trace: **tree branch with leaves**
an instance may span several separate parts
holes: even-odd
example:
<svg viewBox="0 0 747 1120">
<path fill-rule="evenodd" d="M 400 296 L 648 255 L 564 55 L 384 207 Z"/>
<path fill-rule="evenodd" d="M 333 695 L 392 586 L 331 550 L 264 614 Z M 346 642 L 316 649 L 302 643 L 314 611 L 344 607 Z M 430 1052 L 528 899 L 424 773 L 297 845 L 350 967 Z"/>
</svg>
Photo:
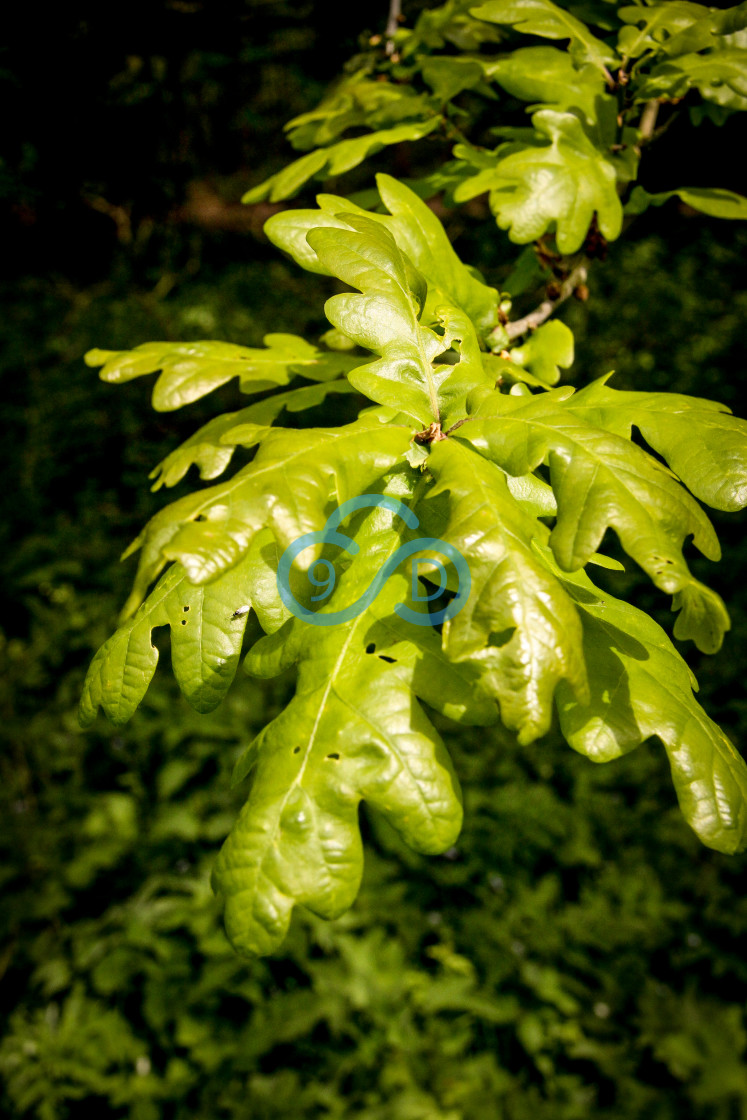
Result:
<svg viewBox="0 0 747 1120">
<path fill-rule="evenodd" d="M 288 123 L 289 142 L 304 154 L 248 193 L 246 202 L 288 200 L 314 180 L 339 179 L 376 153 L 407 140 L 430 168 L 406 183 L 382 173 L 363 194 L 319 194 L 316 206 L 282 210 L 265 224 L 268 239 L 305 270 L 333 277 L 346 287 L 324 305 L 330 329 L 316 344 L 289 334 L 268 335 L 263 349 L 223 343 L 152 343 L 127 352 L 92 351 L 87 358 L 112 383 L 161 371 L 152 399 L 159 410 L 179 408 L 237 377 L 242 393 L 261 395 L 256 403 L 212 419 L 155 469 L 155 485 L 173 486 L 195 466 L 209 485 L 157 512 L 128 551 L 141 557 L 121 626 L 93 658 L 80 710 L 86 724 L 100 708 L 117 724 L 132 717 L 157 667 L 153 628 L 170 626 L 174 673 L 187 699 L 201 712 L 215 708 L 235 678 L 250 607 L 262 630 L 243 662 L 248 674 L 267 679 L 295 666 L 297 693 L 240 756 L 234 780 L 248 783 L 247 803 L 216 863 L 213 883 L 225 900 L 228 936 L 242 953 L 268 953 L 281 945 L 295 904 L 332 919 L 353 903 L 363 869 L 358 804 L 369 803 L 419 852 L 441 853 L 455 842 L 463 817 L 458 777 L 427 710 L 464 724 L 488 726 L 500 720 L 525 745 L 547 733 L 555 717 L 571 748 L 605 763 L 657 736 L 667 753 L 681 810 L 704 844 L 730 854 L 747 846 L 747 769 L 736 748 L 696 702 L 694 677 L 667 634 L 650 616 L 594 584 L 593 569 L 622 566 L 603 552 L 609 531 L 659 592 L 672 597 L 675 637 L 715 654 L 730 624 L 722 599 L 692 574 L 683 551 L 689 541 L 709 560 L 719 560 L 719 543 L 703 505 L 730 512 L 747 506 L 747 425 L 718 403 L 673 393 L 616 391 L 607 372 L 579 392 L 558 382 L 573 360 L 573 336 L 552 314 L 573 292 L 585 299 L 588 263 L 620 235 L 626 220 L 675 195 L 696 209 L 727 219 L 747 218 L 747 200 L 727 190 L 679 187 L 651 196 L 637 180 L 661 108 L 684 98 L 721 117 L 747 108 L 747 9 L 715 10 L 695 4 L 584 4 L 588 22 L 549 0 L 450 1 L 424 10 L 409 29 L 396 20 L 318 107 Z M 447 570 L 435 595 L 436 549 L 424 547 L 423 568 L 398 568 L 379 595 L 348 621 L 320 628 L 290 611 L 278 585 L 278 562 L 289 547 L 310 534 L 317 542 L 295 574 L 294 594 L 322 619 L 356 604 L 401 547 L 425 538 L 461 552 L 470 567 L 470 594 L 459 611 L 437 625 L 428 614 L 459 593 L 454 571 Z M 427 200 L 438 195 L 451 207 L 485 195 L 492 215 L 484 234 L 498 239 L 512 270 L 502 292 L 459 258 Z M 359 418 L 337 427 L 292 427 L 292 416 L 337 394 L 358 394 Z M 322 537 L 331 514 L 362 494 L 383 499 L 351 514 L 342 526 L 355 547 L 342 552 Z M 335 574 L 329 596 L 313 596 L 319 561 Z M 422 624 L 407 623 L 396 606 L 412 599 Z M 254 456 L 222 482 L 238 448 Z M 516 318 L 513 303 L 539 298 L 537 308 Z M 408 522 L 396 517 L 394 501 L 409 509 Z"/>
</svg>

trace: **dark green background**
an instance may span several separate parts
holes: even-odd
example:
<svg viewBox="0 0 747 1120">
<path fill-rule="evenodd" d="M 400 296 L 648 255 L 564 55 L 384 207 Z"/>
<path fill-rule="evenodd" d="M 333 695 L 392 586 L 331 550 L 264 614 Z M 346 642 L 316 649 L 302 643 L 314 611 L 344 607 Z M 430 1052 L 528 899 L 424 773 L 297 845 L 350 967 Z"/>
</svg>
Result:
<svg viewBox="0 0 747 1120">
<path fill-rule="evenodd" d="M 87 662 L 113 626 L 133 571 L 117 555 L 165 498 L 146 489 L 151 466 L 218 408 L 239 406 L 231 388 L 176 415 L 152 413 L 146 380 L 117 389 L 100 383 L 81 360 L 89 347 L 124 348 L 152 339 L 224 338 L 256 345 L 269 329 L 319 335 L 328 283 L 282 261 L 261 236 L 262 208 L 241 209 L 240 194 L 288 158 L 280 125 L 314 104 L 366 32 L 381 31 L 387 14 L 382 4 L 330 5 L 159 0 L 116 9 L 98 4 L 59 5 L 49 14 L 26 4 L 0 58 L 5 133 L 0 178 L 4 314 L 0 322 L 2 512 L 1 775 L 0 1113 L 18 1118 L 347 1118 L 370 1120 L 743 1120 L 747 1113 L 744 857 L 727 858 L 702 848 L 679 817 L 663 751 L 655 741 L 618 763 L 597 768 L 552 737 L 521 750 L 501 731 L 462 733 L 439 721 L 465 787 L 466 824 L 458 846 L 438 860 L 414 856 L 380 821 L 364 811 L 368 863 L 355 909 L 333 925 L 299 913 L 284 950 L 271 960 L 243 963 L 228 950 L 208 883 L 209 868 L 242 800 L 228 782 L 236 754 L 284 702 L 290 682 L 257 683 L 240 675 L 223 707 L 210 717 L 195 716 L 178 694 L 165 663 L 136 718 L 123 730 L 78 731 L 75 708 Z M 592 273 L 590 302 L 563 311 L 578 333 L 577 383 L 616 368 L 620 387 L 666 388 L 713 397 L 740 411 L 747 330 L 746 233 L 671 205 L 642 218 Z M 718 570 L 699 568 L 731 604 L 734 627 L 721 654 L 709 660 L 685 650 L 701 681 L 701 700 L 739 745 L 745 740 L 745 519 L 717 515 L 726 555 Z M 745 134 L 739 121 L 692 130 L 685 112 L 643 170 L 649 190 L 685 185 L 740 186 L 731 153 Z M 514 248 L 478 213 L 445 219 L 466 258 L 500 282 Z M 668 605 L 630 574 L 613 584 L 669 624 Z M 418 155 L 404 149 L 378 164 L 407 175 Z"/>
</svg>

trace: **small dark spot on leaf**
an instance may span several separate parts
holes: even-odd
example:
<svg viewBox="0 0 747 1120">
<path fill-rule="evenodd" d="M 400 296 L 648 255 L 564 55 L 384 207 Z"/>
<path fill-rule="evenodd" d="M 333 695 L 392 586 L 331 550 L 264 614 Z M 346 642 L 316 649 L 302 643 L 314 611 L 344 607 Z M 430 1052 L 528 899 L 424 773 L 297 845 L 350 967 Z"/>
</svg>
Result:
<svg viewBox="0 0 747 1120">
<path fill-rule="evenodd" d="M 187 612 L 190 610 L 190 606 L 188 605 L 183 606 L 183 612 Z"/>
<path fill-rule="evenodd" d="M 366 648 L 365 653 L 370 654 L 375 653 L 376 647 L 374 643 L 370 643 Z"/>
<path fill-rule="evenodd" d="M 331 760 L 339 760 L 340 758 L 340 754 L 338 753 L 332 753 L 328 755 L 327 754 L 326 759 Z"/>
<path fill-rule="evenodd" d="M 396 663 L 396 659 L 379 653 L 379 658 L 384 661 L 390 663 Z"/>
<path fill-rule="evenodd" d="M 181 623 L 183 626 L 187 625 L 187 620 L 182 618 Z"/>
<path fill-rule="evenodd" d="M 511 639 L 516 631 L 516 627 L 509 627 L 501 631 L 491 631 L 489 636 L 488 643 L 491 647 L 499 648 L 507 644 Z"/>
<path fill-rule="evenodd" d="M 295 746 L 297 747 L 293 748 L 293 753 L 295 754 L 299 753 L 301 749 L 300 746 Z"/>
</svg>

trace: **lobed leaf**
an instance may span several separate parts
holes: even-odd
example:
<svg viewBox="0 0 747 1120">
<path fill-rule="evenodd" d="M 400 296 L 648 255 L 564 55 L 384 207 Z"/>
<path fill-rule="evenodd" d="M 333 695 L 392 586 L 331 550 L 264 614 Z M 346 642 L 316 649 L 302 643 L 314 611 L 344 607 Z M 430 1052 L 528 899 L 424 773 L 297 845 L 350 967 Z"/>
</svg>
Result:
<svg viewBox="0 0 747 1120">
<path fill-rule="evenodd" d="M 207 586 L 194 586 L 180 565 L 171 566 L 136 613 L 111 636 L 96 654 L 87 673 L 80 706 L 80 721 L 86 727 L 95 719 L 99 705 L 115 725 L 122 725 L 129 720 L 144 696 L 157 666 L 159 652 L 152 642 L 152 629 L 170 625 L 172 667 L 180 688 L 190 704 L 200 712 L 209 712 L 219 704 L 235 676 L 248 612 L 233 618 L 238 608 L 251 604 L 251 578 L 254 560 L 250 558 Z"/>
<path fill-rule="evenodd" d="M 538 134 L 551 142 L 543 146 L 509 145 L 510 151 L 498 148 L 496 161 L 456 187 L 453 195 L 457 201 L 464 201 L 486 191 L 490 191 L 490 205 L 501 229 L 508 229 L 512 241 L 522 243 L 536 240 L 553 227 L 560 252 L 567 254 L 574 253 L 582 246 L 595 214 L 601 232 L 609 241 L 618 238 L 622 225 L 622 208 L 617 191 L 617 172 L 615 166 L 587 137 L 578 118 L 574 114 L 543 110 L 533 114 L 532 121 Z"/>
<path fill-rule="evenodd" d="M 421 71 L 423 79 L 433 92 L 434 96 L 443 104 L 451 100 L 466 89 L 477 89 L 483 96 L 496 97 L 485 81 L 485 68 L 482 60 L 478 57 L 442 56 L 427 56 L 422 60 Z"/>
<path fill-rule="evenodd" d="M 440 116 L 432 115 L 424 119 L 410 121 L 350 139 L 341 140 L 331 146 L 315 150 L 295 161 L 245 194 L 241 200 L 248 204 L 268 200 L 274 202 L 292 198 L 311 178 L 328 178 L 345 173 L 385 147 L 404 142 L 424 138 L 442 123 Z"/>
<path fill-rule="evenodd" d="M 351 229 L 312 228 L 306 238 L 322 264 L 333 274 L 362 293 L 337 295 L 326 301 L 325 312 L 331 323 L 356 343 L 381 355 L 380 360 L 359 368 L 348 375 L 352 384 L 368 397 L 380 403 L 401 409 L 426 425 L 441 418 L 441 411 L 477 381 L 484 380 L 477 339 L 472 321 L 458 308 L 446 306 L 433 308 L 444 330 L 440 335 L 419 321 L 426 301 L 427 282 L 400 249 L 390 231 L 367 216 L 349 214 L 345 219 Z M 458 340 L 457 363 L 438 361 Z"/>
<path fill-rule="evenodd" d="M 255 393 L 287 384 L 294 376 L 301 375 L 310 380 L 323 382 L 335 378 L 356 363 L 347 355 L 320 351 L 299 336 L 274 332 L 264 337 L 265 349 L 253 349 L 226 342 L 162 343 L 147 343 L 128 351 L 91 350 L 84 357 L 89 366 L 101 366 L 100 378 L 111 383 L 124 382 L 162 370 L 153 390 L 152 405 L 158 411 L 170 411 L 197 400 L 238 376 L 241 392 Z"/>
<path fill-rule="evenodd" d="M 527 475 L 546 463 L 558 506 L 558 518 L 549 540 L 559 566 L 569 573 L 583 567 L 598 548 L 608 527 L 614 528 L 625 551 L 642 566 L 657 587 L 673 595 L 685 595 L 676 604 L 688 607 L 678 619 L 674 634 L 682 638 L 692 638 L 703 652 L 716 652 L 730 623 L 720 597 L 692 577 L 681 550 L 688 536 L 709 559 L 719 559 L 720 550 L 714 529 L 702 510 L 666 467 L 627 439 L 587 422 L 582 411 L 568 407 L 569 389 L 555 390 L 541 396 L 515 397 L 493 393 L 486 397 L 462 432 L 471 443 L 510 474 Z"/>
<path fill-rule="evenodd" d="M 674 196 L 693 208 L 714 217 L 735 220 L 747 220 L 747 198 L 729 190 L 718 188 L 682 188 L 666 192 L 651 194 L 640 186 L 636 186 L 625 208 L 626 215 L 640 215 L 651 205 L 660 206 Z"/>
<path fill-rule="evenodd" d="M 569 40 L 572 53 L 588 61 L 601 70 L 616 63 L 616 55 L 607 44 L 592 34 L 587 26 L 574 16 L 549 0 L 487 0 L 487 2 L 471 9 L 472 15 L 488 22 L 511 25 L 520 32 L 552 39 Z"/>
<path fill-rule="evenodd" d="M 698 499 L 719 510 L 734 512 L 747 506 L 747 422 L 732 415 L 724 404 L 674 393 L 623 392 L 609 388 L 606 377 L 593 382 L 567 401 L 567 409 L 591 423 L 629 439 L 634 425 L 649 445 L 664 458 L 672 469 Z"/>
<path fill-rule="evenodd" d="M 360 71 L 341 81 L 317 107 L 294 118 L 284 126 L 293 147 L 302 150 L 328 146 L 336 141 L 347 129 L 363 127 L 375 131 L 430 115 L 431 107 L 424 96 L 416 93 L 407 85 L 371 80 Z"/>
<path fill-rule="evenodd" d="M 273 430 L 263 440 L 254 460 L 229 480 L 180 499 L 155 515 L 124 555 L 143 549 L 131 596 L 125 607 L 125 616 L 137 608 L 149 586 L 170 559 L 181 562 L 192 582 L 205 583 L 239 562 L 260 530 L 268 526 L 284 548 L 304 533 L 320 529 L 326 520 L 326 505 L 332 500 L 337 504 L 365 492 L 402 459 L 409 445 L 411 432 L 405 426 L 383 425 L 376 415 L 367 414 L 354 423 L 333 429 Z"/>
<path fill-rule="evenodd" d="M 637 58 L 647 51 L 669 54 L 680 54 L 699 49 L 712 44 L 712 37 L 716 28 L 713 9 L 687 0 L 668 0 L 647 6 L 625 6 L 618 9 L 618 16 L 626 26 L 620 30 L 618 38 L 618 52 L 628 58 Z"/>
<path fill-rule="evenodd" d="M 669 758 L 675 789 L 684 817 L 705 845 L 730 854 L 747 847 L 747 766 L 725 734 L 709 718 L 693 697 L 693 676 L 661 628 L 643 612 L 597 589 L 583 572 L 568 575 L 558 572 L 583 621 L 584 651 L 592 697 L 586 702 L 574 696 L 562 681 L 557 692 L 561 729 L 572 747 L 598 763 L 612 760 L 655 735 L 663 742 Z"/>
<path fill-rule="evenodd" d="M 235 781 L 253 772 L 249 799 L 214 868 L 214 887 L 224 896 L 226 929 L 235 949 L 248 953 L 271 953 L 285 937 L 293 906 L 301 903 L 323 918 L 337 917 L 354 902 L 363 866 L 357 807 L 362 799 L 384 815 L 412 848 L 434 854 L 448 849 L 459 834 L 462 812 L 458 782 L 443 744 L 415 697 L 467 723 L 485 724 L 497 718 L 494 705 L 480 693 L 469 670 L 447 664 L 431 627 L 403 627 L 392 608 L 406 596 L 407 580 L 396 574 L 364 613 L 343 624 L 319 628 L 295 618 L 253 648 L 246 661 L 249 673 L 270 677 L 292 664 L 298 664 L 298 689 L 286 709 L 262 731 L 238 763 Z M 383 510 L 375 510 L 354 535 L 361 549 L 339 582 L 326 609 L 337 610 L 357 598 L 402 543 Z"/>
<path fill-rule="evenodd" d="M 519 742 L 527 744 L 550 729 L 554 691 L 559 681 L 565 679 L 581 698 L 587 695 L 586 670 L 581 654 L 582 630 L 573 602 L 531 546 L 534 539 L 545 541 L 550 531 L 512 495 L 503 472 L 459 441 L 450 439 L 434 445 L 428 460 L 428 469 L 436 481 L 416 510 L 430 532 L 456 547 L 468 558 L 472 590 L 466 606 L 444 625 L 444 649 L 456 663 L 465 661 L 481 670 L 481 686 L 499 701 L 502 723 L 518 733 Z M 439 496 L 450 496 L 441 521 L 435 520 Z"/>
<path fill-rule="evenodd" d="M 657 64 L 636 90 L 636 97 L 641 100 L 656 98 L 676 99 L 685 96 L 690 88 L 696 88 L 704 99 L 725 107 L 742 110 L 747 109 L 747 50 L 735 47 L 714 50 L 704 54 L 690 53 Z"/>
<path fill-rule="evenodd" d="M 613 133 L 616 114 L 616 99 L 605 92 L 605 78 L 595 66 L 587 64 L 577 68 L 572 57 L 565 51 L 556 48 L 540 46 L 523 48 L 484 62 L 486 75 L 496 82 L 511 95 L 525 101 L 535 103 L 530 109 L 550 109 L 560 112 L 574 112 L 591 131 L 592 138 L 602 138 L 594 135 L 600 123 L 608 121 L 611 111 Z"/>
<path fill-rule="evenodd" d="M 512 348 L 510 352 L 510 360 L 529 372 L 542 386 L 555 386 L 560 378 L 560 370 L 570 368 L 574 360 L 574 337 L 569 327 L 558 319 L 543 324 L 532 333 L 523 344 Z"/>
<path fill-rule="evenodd" d="M 415 268 L 439 294 L 441 298 L 461 308 L 470 318 L 479 332 L 484 336 L 496 325 L 498 297 L 496 290 L 483 283 L 462 263 L 453 248 L 441 223 L 431 209 L 410 189 L 390 176 L 381 174 L 375 177 L 380 197 L 389 210 L 389 214 L 370 213 L 352 203 L 349 199 L 328 195 L 318 196 L 319 210 L 286 211 L 270 218 L 264 227 L 268 238 L 307 270 L 336 275 L 334 268 L 321 260 L 306 236 L 315 228 L 350 229 L 349 217 L 361 216 L 378 223 L 389 232 Z"/>
<path fill-rule="evenodd" d="M 239 411 L 223 414 L 205 424 L 154 468 L 149 477 L 156 479 L 151 489 L 155 491 L 162 486 L 172 487 L 183 478 L 192 465 L 197 465 L 202 479 L 211 480 L 220 475 L 228 467 L 237 446 L 250 447 L 261 442 L 271 430 L 274 423 L 283 411 L 296 412 L 319 405 L 331 393 L 354 393 L 355 389 L 346 381 L 331 381 L 301 387 L 277 394 Z"/>
</svg>

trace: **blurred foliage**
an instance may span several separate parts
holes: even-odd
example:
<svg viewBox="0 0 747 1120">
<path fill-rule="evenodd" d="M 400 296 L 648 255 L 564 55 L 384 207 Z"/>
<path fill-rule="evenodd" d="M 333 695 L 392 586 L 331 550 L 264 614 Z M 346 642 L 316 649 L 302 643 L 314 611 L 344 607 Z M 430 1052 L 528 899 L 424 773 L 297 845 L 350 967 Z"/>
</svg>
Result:
<svg viewBox="0 0 747 1120">
<path fill-rule="evenodd" d="M 32 248 L 0 320 L 3 440 L 0 714 L 2 803 L 0 807 L 0 978 L 4 1019 L 0 1037 L 0 1114 L 20 1119 L 73 1120 L 83 1114 L 139 1120 L 279 1120 L 283 1118 L 389 1120 L 734 1120 L 747 1117 L 744 857 L 727 858 L 701 848 L 678 813 L 661 749 L 648 747 L 599 769 L 552 738 L 522 749 L 496 731 L 446 734 L 465 790 L 465 828 L 457 847 L 438 859 L 416 857 L 377 817 L 365 816 L 368 851 L 363 888 L 353 911 L 334 924 L 298 913 L 281 956 L 251 963 L 236 959 L 226 943 L 207 876 L 243 793 L 228 789 L 232 763 L 251 737 L 286 702 L 288 682 L 238 679 L 218 713 L 198 718 L 163 670 L 131 725 L 117 732 L 102 722 L 83 735 L 75 710 L 88 659 L 108 633 L 131 578 L 116 556 L 160 501 L 142 486 L 151 467 L 204 419 L 198 403 L 183 415 L 153 415 L 145 383 L 116 394 L 82 365 L 82 353 L 93 344 L 118 348 L 157 338 L 220 338 L 257 345 L 266 329 L 320 333 L 319 307 L 329 282 L 302 275 L 249 238 L 218 231 L 196 250 L 183 226 L 170 228 L 172 265 L 156 252 L 144 268 L 132 242 L 72 253 L 49 179 L 52 162 L 28 112 L 27 181 L 37 217 L 28 234 Z M 747 233 L 669 207 L 643 216 L 591 277 L 592 299 L 562 311 L 581 339 L 574 379 L 580 382 L 616 367 L 618 386 L 698 392 L 740 409 L 747 327 Z M 693 659 L 705 702 L 738 743 L 747 732 L 747 590 L 744 579 L 743 519 L 717 518 L 725 553 L 721 590 L 728 597 L 734 625 L 721 657 Z M 287 20 L 316 28 L 298 62 L 299 109 L 311 105 L 327 72 L 312 59 L 324 17 L 300 6 Z M 500 281 L 500 242 L 480 243 L 479 222 L 459 217 L 450 230 L 477 247 L 472 258 Z M 133 24 L 148 15 L 143 5 L 118 30 L 122 51 L 135 49 Z M 68 207 L 79 186 L 67 165 L 60 170 Z M 107 12 L 90 7 L 94 42 Z M 243 92 L 252 113 L 272 116 Z M 359 31 L 370 9 L 349 16 Z M 271 5 L 254 4 L 257 22 Z M 171 176 L 170 155 L 157 174 Z M 239 398 L 227 387 L 226 408 Z"/>
</svg>

